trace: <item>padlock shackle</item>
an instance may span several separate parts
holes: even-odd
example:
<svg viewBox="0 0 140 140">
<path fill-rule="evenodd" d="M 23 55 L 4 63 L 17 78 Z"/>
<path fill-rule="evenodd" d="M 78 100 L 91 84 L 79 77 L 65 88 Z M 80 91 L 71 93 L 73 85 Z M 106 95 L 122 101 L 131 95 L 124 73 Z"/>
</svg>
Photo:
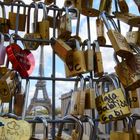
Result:
<svg viewBox="0 0 140 140">
<path fill-rule="evenodd" d="M 91 49 L 89 50 L 93 49 L 91 47 L 91 43 L 89 39 L 87 39 L 83 41 L 82 51 L 83 50 L 84 52 L 85 48 L 84 50 L 85 47 L 83 46 L 87 45 L 87 49 Z"/>
<path fill-rule="evenodd" d="M 89 88 L 93 88 L 93 79 L 91 78 L 91 76 L 88 76 L 85 78 L 85 83 L 87 82 L 87 79 L 89 83 Z M 86 85 L 86 84 L 85 85 Z"/>
<path fill-rule="evenodd" d="M 76 77 L 78 78 L 76 79 L 80 79 L 80 81 L 79 80 L 76 80 L 74 86 L 74 91 L 81 90 L 83 91 L 85 87 L 85 81 L 83 76 L 81 75 L 80 75 Z M 80 89 L 78 89 L 78 85 L 79 81 L 80 83 Z"/>
<path fill-rule="evenodd" d="M 95 52 L 100 52 L 100 48 L 99 44 L 97 40 L 93 40 L 95 41 L 93 43 Z"/>
<path fill-rule="evenodd" d="M 107 18 L 106 13 L 104 10 L 102 13 L 101 11 L 100 18 L 104 19 L 103 20 L 105 25 L 108 30 L 111 30 L 111 27 L 109 23 Z"/>
<path fill-rule="evenodd" d="M 41 20 L 47 20 L 48 15 L 47 12 L 46 6 L 43 2 L 39 2 L 38 5 L 39 6 L 37 7 L 42 6 L 43 10 L 43 19 Z"/>
<path fill-rule="evenodd" d="M 130 46 L 132 50 L 134 50 L 135 53 L 140 53 L 140 49 L 137 45 L 133 43 L 129 43 L 129 47 Z"/>
<path fill-rule="evenodd" d="M 34 2 L 32 2 L 29 7 L 28 9 L 28 13 L 27 24 L 27 33 L 29 33 L 30 27 L 30 18 L 31 10 L 32 6 L 36 7 L 34 9 L 34 15 L 33 13 L 34 17 L 33 20 L 34 18 L 34 23 L 33 32 L 36 32 L 37 28 L 38 14 L 38 4 Z"/>
</svg>

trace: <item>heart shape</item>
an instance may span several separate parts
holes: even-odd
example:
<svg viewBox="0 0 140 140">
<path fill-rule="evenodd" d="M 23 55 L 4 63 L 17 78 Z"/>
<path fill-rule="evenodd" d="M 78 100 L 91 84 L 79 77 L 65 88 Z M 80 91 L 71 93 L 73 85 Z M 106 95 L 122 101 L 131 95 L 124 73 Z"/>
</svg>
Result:
<svg viewBox="0 0 140 140">
<path fill-rule="evenodd" d="M 33 55 L 30 51 L 26 49 L 22 50 L 22 48 L 20 48 L 20 46 L 14 43 L 11 44 L 6 47 L 6 52 L 9 60 L 12 64 L 14 69 L 17 70 L 22 78 L 25 78 L 29 77 L 29 76 L 32 72 L 34 68 L 35 64 L 35 60 Z"/>
</svg>

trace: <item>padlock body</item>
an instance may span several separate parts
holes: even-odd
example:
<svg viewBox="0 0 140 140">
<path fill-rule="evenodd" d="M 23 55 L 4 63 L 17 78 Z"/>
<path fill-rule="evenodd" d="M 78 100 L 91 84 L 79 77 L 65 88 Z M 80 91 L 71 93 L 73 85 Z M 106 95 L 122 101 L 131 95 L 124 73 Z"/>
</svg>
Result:
<svg viewBox="0 0 140 140">
<path fill-rule="evenodd" d="M 140 46 L 140 31 L 130 31 L 132 32 L 127 32 L 126 37 L 128 43 L 138 44 L 136 45 Z"/>
<path fill-rule="evenodd" d="M 103 65 L 102 56 L 101 52 L 95 52 L 95 69 L 94 67 L 95 73 L 95 77 L 101 77 L 102 76 L 104 72 Z"/>
<path fill-rule="evenodd" d="M 134 71 L 127 65 L 126 61 L 122 61 L 122 62 L 116 65 L 115 68 L 116 73 L 118 76 L 120 80 L 124 87 L 128 90 L 134 90 L 139 87 L 140 87 L 140 75 L 135 73 L 135 71 Z"/>
<path fill-rule="evenodd" d="M 96 108 L 95 99 L 95 92 L 93 88 L 87 88 L 89 89 L 85 89 L 85 109 L 95 109 Z"/>
<path fill-rule="evenodd" d="M 114 30 L 109 30 L 107 33 L 112 44 L 112 46 L 114 49 L 117 55 L 119 55 L 119 56 L 124 58 L 124 57 L 129 59 L 129 58 L 133 56 L 133 55 L 132 51 L 128 45 L 126 38 L 123 36 L 118 32 Z"/>
<path fill-rule="evenodd" d="M 34 42 L 36 41 L 32 42 L 34 41 L 24 41 L 24 47 L 29 50 L 35 50 L 39 47 L 40 43 L 38 42 Z M 25 33 L 24 39 L 40 39 L 41 37 L 39 33 L 27 33 L 26 35 Z"/>
<path fill-rule="evenodd" d="M 129 91 L 129 103 L 131 108 L 139 108 L 139 100 L 137 92 L 137 90 L 132 90 L 134 91 Z"/>
<path fill-rule="evenodd" d="M 100 121 L 103 123 L 110 122 L 108 121 L 116 120 L 123 117 L 131 115 L 130 114 L 130 109 L 128 105 L 125 97 L 123 92 L 122 92 L 121 88 L 117 88 L 119 89 L 116 89 L 107 93 L 97 96 L 95 100 L 96 102 L 96 106 L 100 117 Z"/>
<path fill-rule="evenodd" d="M 127 4 L 125 0 L 120 0 L 118 1 L 119 7 L 121 12 L 128 13 L 129 11 L 128 5 Z"/>
<path fill-rule="evenodd" d="M 44 3 L 47 5 L 49 5 L 55 1 L 53 0 L 44 0 Z"/>
<path fill-rule="evenodd" d="M 70 77 L 77 76 L 78 75 L 86 72 L 86 66 L 85 62 L 84 53 L 83 51 L 74 51 L 73 54 L 73 58 L 71 59 L 71 63 L 70 61 L 66 66 L 65 64 L 65 69 L 66 77 Z"/>
<path fill-rule="evenodd" d="M 9 20 L 4 18 L 1 18 L 0 16 L 0 32 L 3 33 L 9 33 Z"/>
<path fill-rule="evenodd" d="M 27 16 L 23 14 L 19 14 L 18 23 L 18 30 L 21 31 L 25 31 L 26 17 Z M 16 28 L 16 19 L 17 13 L 9 12 L 9 16 L 10 28 L 11 30 L 15 30 Z"/>
</svg>

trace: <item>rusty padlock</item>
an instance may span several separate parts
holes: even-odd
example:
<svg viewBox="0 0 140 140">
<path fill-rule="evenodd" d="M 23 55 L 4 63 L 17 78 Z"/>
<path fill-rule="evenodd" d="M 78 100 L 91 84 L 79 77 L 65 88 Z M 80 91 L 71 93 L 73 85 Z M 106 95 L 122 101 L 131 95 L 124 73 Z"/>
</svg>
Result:
<svg viewBox="0 0 140 140">
<path fill-rule="evenodd" d="M 26 4 L 22 1 L 20 0 L 16 0 L 12 2 L 11 11 L 10 13 L 9 11 L 9 22 L 10 26 L 9 24 L 11 30 L 14 30 L 25 31 L 26 17 L 26 7 L 24 7 L 23 14 L 19 13 L 18 10 L 19 8 L 19 11 L 21 6 L 18 6 L 18 8 L 15 14 L 14 9 L 14 5 L 12 5 L 16 3 L 25 5 Z"/>
<path fill-rule="evenodd" d="M 41 37 L 41 36 L 38 30 L 37 29 L 38 14 L 38 7 L 37 3 L 33 2 L 30 4 L 29 10 L 28 8 L 28 12 L 27 27 L 27 32 L 24 36 L 24 39 L 40 39 Z M 34 42 L 30 41 L 24 41 L 23 44 L 24 42 L 24 47 L 29 50 L 35 50 L 39 47 L 40 43 L 39 42 L 35 42 L 34 40 Z M 34 14 L 33 12 L 34 17 L 33 30 L 32 34 L 31 32 L 30 34 L 30 19 L 31 9 L 33 5 L 34 7 Z"/>
<path fill-rule="evenodd" d="M 2 13 L 2 17 L 0 17 L 0 32 L 3 33 L 8 33 L 9 31 L 9 21 L 6 17 L 6 13 L 5 6 L 4 5 L 0 5 Z"/>
<path fill-rule="evenodd" d="M 49 40 L 49 22 L 47 18 L 47 14 L 46 5 L 44 3 L 40 2 L 39 1 L 38 5 L 41 5 L 43 9 L 43 17 L 42 21 L 38 22 L 39 26 L 38 24 L 39 28 L 39 32 L 40 34 L 42 39 L 45 39 Z M 48 43 L 43 43 L 43 45 L 48 45 Z"/>
<path fill-rule="evenodd" d="M 132 50 L 131 50 L 127 41 L 125 37 L 121 34 L 117 28 L 115 23 L 113 19 L 109 18 L 107 18 L 107 16 L 105 12 L 103 12 L 102 11 L 101 16 L 108 30 L 108 32 L 107 33 L 110 40 L 112 44 L 112 46 L 114 49 L 117 55 L 118 55 L 124 58 L 128 58 L 128 59 L 133 56 Z M 114 27 L 116 29 L 114 30 L 112 29 L 110 25 L 108 20 L 110 20 L 110 21 Z"/>
<path fill-rule="evenodd" d="M 96 21 L 96 28 L 97 36 L 97 40 L 99 44 L 99 45 L 104 46 L 106 43 L 106 39 L 104 33 L 104 26 L 103 21 L 99 18 L 97 18 Z"/>
</svg>

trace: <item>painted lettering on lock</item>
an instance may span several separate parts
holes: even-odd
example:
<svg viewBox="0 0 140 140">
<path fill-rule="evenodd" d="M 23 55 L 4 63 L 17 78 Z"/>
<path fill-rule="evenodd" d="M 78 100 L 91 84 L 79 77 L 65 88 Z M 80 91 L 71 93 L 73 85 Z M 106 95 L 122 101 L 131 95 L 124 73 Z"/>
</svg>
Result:
<svg viewBox="0 0 140 140">
<path fill-rule="evenodd" d="M 68 64 L 68 69 L 71 71 L 75 71 L 73 70 L 77 71 L 80 71 L 81 69 L 81 68 L 80 64 Z"/>
</svg>

